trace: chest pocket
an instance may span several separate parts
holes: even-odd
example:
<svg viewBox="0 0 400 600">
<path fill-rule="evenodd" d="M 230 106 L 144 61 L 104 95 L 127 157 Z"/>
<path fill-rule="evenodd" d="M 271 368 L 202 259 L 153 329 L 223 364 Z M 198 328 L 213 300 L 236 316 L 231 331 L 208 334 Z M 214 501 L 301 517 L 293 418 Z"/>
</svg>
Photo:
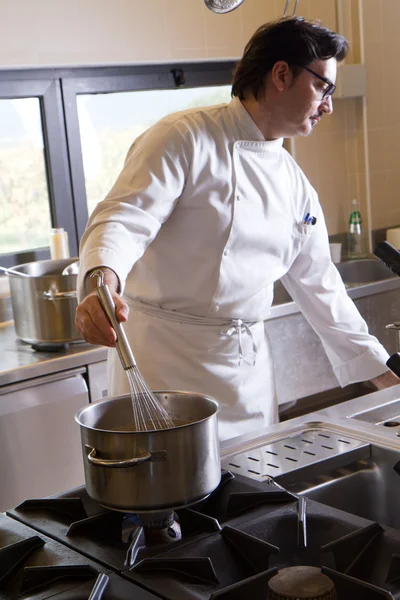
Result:
<svg viewBox="0 0 400 600">
<path fill-rule="evenodd" d="M 315 226 L 310 224 L 299 223 L 295 223 L 293 230 L 293 251 L 294 255 L 293 259 L 296 258 L 301 251 L 303 247 L 310 238 Z"/>
<path fill-rule="evenodd" d="M 314 226 L 310 224 L 296 223 L 294 226 L 293 234 L 295 238 L 297 238 L 305 243 L 310 236 L 311 236 L 313 229 Z"/>
</svg>

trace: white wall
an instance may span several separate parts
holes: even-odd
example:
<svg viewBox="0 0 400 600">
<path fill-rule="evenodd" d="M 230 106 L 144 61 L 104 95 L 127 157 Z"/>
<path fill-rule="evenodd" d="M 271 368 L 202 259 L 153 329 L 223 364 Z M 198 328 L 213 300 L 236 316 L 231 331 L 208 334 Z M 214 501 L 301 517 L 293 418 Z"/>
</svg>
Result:
<svg viewBox="0 0 400 600">
<path fill-rule="evenodd" d="M 218 16 L 205 7 L 203 0 L 0 0 L 0 68 L 129 64 L 149 62 L 235 58 L 241 55 L 245 44 L 257 27 L 266 21 L 283 14 L 285 0 L 247 0 L 234 12 Z M 307 6 L 310 0 L 300 0 L 300 5 Z"/>
<path fill-rule="evenodd" d="M 283 15 L 286 0 L 247 0 L 231 14 L 217 15 L 206 9 L 203 0 L 0 0 L 0 69 L 31 67 L 111 65 L 229 59 L 240 57 L 246 43 L 258 26 L 267 21 Z M 296 158 L 319 193 L 326 216 L 330 235 L 346 230 L 351 198 L 359 198 L 363 213 L 367 217 L 367 184 L 370 175 L 365 172 L 364 150 L 365 144 L 358 100 L 335 100 L 334 116 L 323 120 L 312 137 L 296 140 Z M 385 77 L 381 74 L 390 71 L 392 63 L 384 57 L 396 55 L 392 48 L 400 41 L 395 25 L 399 11 L 400 0 L 363 0 L 367 73 L 369 81 L 367 101 L 370 117 L 383 114 L 384 103 L 397 97 L 398 81 L 395 70 Z M 392 147 L 398 137 L 391 134 L 395 112 L 389 111 L 389 122 L 384 132 L 379 132 L 378 142 L 373 138 L 370 153 L 372 221 L 368 224 L 375 228 L 399 224 L 397 199 L 400 173 L 398 154 Z M 337 26 L 336 17 L 337 0 L 299 0 L 297 13 L 307 18 L 318 18 L 334 30 Z M 360 41 L 356 25 L 359 19 L 359 0 L 343 0 L 346 20 L 352 25 L 345 30 L 353 43 L 348 62 L 358 62 Z M 383 86 L 384 81 L 395 92 L 385 96 Z M 374 56 L 377 34 L 380 42 L 378 57 Z M 290 13 L 296 1 L 290 0 Z M 375 72 L 371 60 L 376 66 Z"/>
</svg>

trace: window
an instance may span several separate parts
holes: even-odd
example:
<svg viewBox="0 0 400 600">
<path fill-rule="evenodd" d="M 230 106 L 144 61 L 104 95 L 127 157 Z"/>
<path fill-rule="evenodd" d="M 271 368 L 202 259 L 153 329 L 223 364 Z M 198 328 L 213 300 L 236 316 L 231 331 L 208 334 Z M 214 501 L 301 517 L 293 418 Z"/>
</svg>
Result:
<svg viewBox="0 0 400 600">
<path fill-rule="evenodd" d="M 107 195 L 122 167 L 127 152 L 134 139 L 153 123 L 169 113 L 191 107 L 230 101 L 230 86 L 234 62 L 186 63 L 182 68 L 171 65 L 149 65 L 134 67 L 121 67 L 0 71 L 0 264 L 6 267 L 25 262 L 49 258 L 49 235 L 51 227 L 62 227 L 68 232 L 71 257 L 77 256 L 80 239 L 85 228 L 88 216 L 96 204 Z"/>
<path fill-rule="evenodd" d="M 123 166 L 127 152 L 133 141 L 154 123 L 168 114 L 194 107 L 230 102 L 231 86 L 213 86 L 198 88 L 163 90 L 154 90 L 78 96 L 77 101 L 88 211 L 89 215 L 97 203 L 103 199 L 110 190 Z"/>
<path fill-rule="evenodd" d="M 76 253 L 76 223 L 69 168 L 60 80 L 49 72 L 36 71 L 0 72 L 0 264 L 6 267 L 34 260 L 49 258 L 49 238 L 50 228 L 59 224 L 70 233 L 72 240 L 72 252 Z"/>
<path fill-rule="evenodd" d="M 51 217 L 43 138 L 39 100 L 35 98 L 25 98 L 21 99 L 0 99 L 0 121 L 2 125 L 0 129 L 0 253 L 5 254 L 40 248 L 48 245 L 48 236 L 51 226 Z"/>
</svg>

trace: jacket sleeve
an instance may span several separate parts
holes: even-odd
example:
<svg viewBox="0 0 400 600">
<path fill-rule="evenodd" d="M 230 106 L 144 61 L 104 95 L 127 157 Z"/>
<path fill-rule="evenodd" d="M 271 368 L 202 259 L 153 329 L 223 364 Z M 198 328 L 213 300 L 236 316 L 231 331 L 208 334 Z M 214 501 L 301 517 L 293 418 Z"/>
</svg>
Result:
<svg viewBox="0 0 400 600">
<path fill-rule="evenodd" d="M 341 387 L 352 383 L 369 380 L 387 371 L 386 362 L 389 356 L 384 348 L 375 337 L 369 334 L 367 324 L 361 316 L 354 303 L 348 295 L 337 268 L 331 261 L 330 256 L 328 235 L 321 207 L 317 202 L 318 209 L 317 224 L 313 227 L 301 251 L 288 272 L 281 280 L 308 321 L 320 338 Z"/>
<path fill-rule="evenodd" d="M 135 141 L 128 153 L 124 167 L 107 197 L 97 205 L 90 217 L 80 244 L 80 265 L 78 281 L 78 296 L 80 300 L 84 297 L 83 283 L 86 274 L 89 270 L 102 266 L 112 268 L 118 276 L 123 291 L 127 276 L 135 263 L 142 255 L 172 212 L 176 203 L 184 188 L 187 171 L 190 167 L 190 136 L 183 133 L 182 128 L 166 119 L 151 128 Z"/>
</svg>

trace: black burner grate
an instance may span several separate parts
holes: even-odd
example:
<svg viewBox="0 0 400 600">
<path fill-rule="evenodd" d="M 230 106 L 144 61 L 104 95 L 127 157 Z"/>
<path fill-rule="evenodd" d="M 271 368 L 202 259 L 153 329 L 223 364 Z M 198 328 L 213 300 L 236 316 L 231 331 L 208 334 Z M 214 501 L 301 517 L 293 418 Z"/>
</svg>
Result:
<svg viewBox="0 0 400 600">
<path fill-rule="evenodd" d="M 307 565 L 319 567 L 337 583 L 338 600 L 372 600 L 384 598 L 400 599 L 400 574 L 399 570 L 400 532 L 394 531 L 388 532 L 378 525 L 317 503 L 302 499 L 294 503 L 286 503 L 274 511 L 266 512 L 260 509 L 249 518 L 238 518 L 237 522 L 224 526 L 220 532 L 181 548 L 173 549 L 160 556 L 158 561 L 143 561 L 122 574 L 156 593 L 162 590 L 163 596 L 169 600 L 238 600 L 248 596 L 255 600 L 267 600 L 268 580 L 283 567 Z M 188 562 L 186 568 L 197 568 L 205 558 L 211 561 L 217 581 L 202 581 L 202 586 L 187 583 L 196 579 L 192 574 L 184 569 L 184 560 L 179 571 L 168 567 L 183 558 Z M 299 537 L 299 526 L 302 533 Z"/>
<path fill-rule="evenodd" d="M 159 598 L 132 583 L 109 571 L 104 574 L 100 565 L 44 535 L 36 536 L 34 530 L 4 515 L 0 515 L 0 599 L 5 600 L 43 600 L 51 598 L 59 600 L 87 600 L 92 597 L 92 592 L 99 588 L 103 590 L 102 600 L 130 599 L 141 600 L 155 600 Z"/>
<path fill-rule="evenodd" d="M 56 582 L 63 580 L 81 580 L 97 578 L 98 572 L 92 567 L 84 565 L 70 565 L 66 566 L 52 566 L 30 567 L 24 567 L 22 582 L 20 589 L 20 594 L 29 594 L 39 589 L 51 587 Z"/>
<path fill-rule="evenodd" d="M 8 513 L 12 517 L 27 523 L 37 530 L 54 538 L 85 555 L 120 572 L 125 579 L 138 585 L 141 592 L 155 594 L 165 600 L 240 600 L 249 596 L 253 600 L 268 600 L 268 582 L 280 569 L 290 566 L 313 566 L 322 569 L 335 583 L 339 600 L 378 600 L 382 598 L 400 600 L 400 532 L 302 497 L 295 496 L 269 482 L 257 482 L 225 472 L 219 487 L 205 500 L 189 508 L 175 511 L 183 538 L 170 544 L 157 543 L 146 545 L 143 527 L 147 524 L 129 515 L 105 509 L 89 498 L 83 487 L 53 499 L 28 501 Z"/>
<path fill-rule="evenodd" d="M 31 553 L 44 545 L 44 541 L 37 536 L 33 536 L 21 541 L 4 547 L 0 549 L 0 589 L 3 582 L 8 581 L 16 571 L 18 571 L 25 562 Z"/>
</svg>

